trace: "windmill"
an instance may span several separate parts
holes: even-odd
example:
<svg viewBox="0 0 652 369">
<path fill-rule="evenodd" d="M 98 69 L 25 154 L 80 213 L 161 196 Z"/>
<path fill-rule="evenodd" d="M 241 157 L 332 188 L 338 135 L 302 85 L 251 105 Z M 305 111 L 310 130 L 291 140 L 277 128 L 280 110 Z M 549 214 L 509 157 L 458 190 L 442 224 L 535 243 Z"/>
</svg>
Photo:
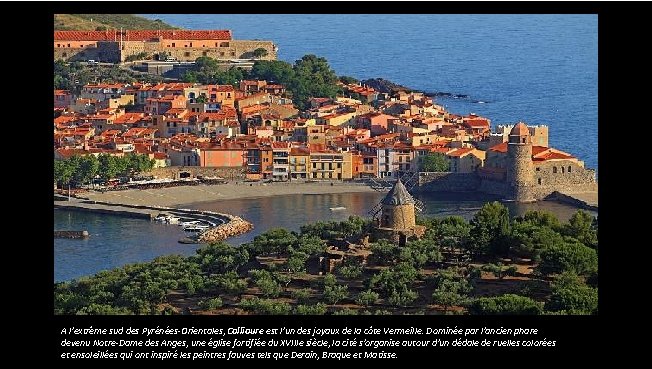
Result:
<svg viewBox="0 0 652 369">
<path fill-rule="evenodd" d="M 425 208 L 423 202 L 411 196 L 403 182 L 399 178 L 391 189 L 384 198 L 371 209 L 368 213 L 374 220 L 378 220 L 380 227 L 387 228 L 409 228 L 415 225 L 415 212 L 422 212 Z"/>
</svg>

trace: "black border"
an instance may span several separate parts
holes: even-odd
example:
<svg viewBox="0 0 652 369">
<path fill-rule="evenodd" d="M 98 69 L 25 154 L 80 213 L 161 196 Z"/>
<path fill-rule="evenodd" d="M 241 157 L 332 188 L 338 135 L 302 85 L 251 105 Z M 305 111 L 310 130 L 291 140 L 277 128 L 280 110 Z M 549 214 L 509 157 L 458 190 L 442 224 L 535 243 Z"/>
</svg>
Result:
<svg viewBox="0 0 652 369">
<path fill-rule="evenodd" d="M 599 219 L 602 224 L 600 258 L 601 283 L 600 290 L 600 313 L 596 316 L 493 317 L 451 316 L 381 316 L 361 317 L 329 316 L 325 317 L 275 316 L 247 316 L 211 317 L 189 316 L 159 317 L 155 316 L 135 317 L 130 316 L 110 317 L 106 316 L 76 317 L 53 315 L 52 286 L 53 264 L 52 257 L 37 257 L 44 263 L 36 269 L 40 274 L 37 285 L 43 288 L 42 292 L 32 291 L 43 299 L 37 305 L 37 316 L 46 318 L 46 329 L 52 336 L 52 356 L 59 352 L 61 337 L 59 333 L 63 327 L 114 327 L 131 325 L 135 327 L 173 327 L 254 326 L 261 327 L 296 326 L 405 327 L 487 326 L 492 327 L 536 327 L 541 329 L 549 339 L 558 339 L 561 344 L 553 350 L 542 351 L 535 361 L 550 359 L 550 353 L 569 353 L 586 357 L 599 355 L 609 341 L 610 318 L 632 308 L 621 305 L 617 301 L 626 301 L 628 305 L 637 301 L 617 299 L 616 270 L 622 265 L 614 248 L 619 242 L 612 232 L 626 229 L 614 225 L 619 217 L 613 206 L 623 200 L 611 201 L 616 194 L 611 170 L 617 160 L 605 133 L 612 129 L 607 122 L 617 118 L 626 108 L 619 105 L 627 100 L 620 82 L 625 78 L 637 78 L 635 63 L 644 64 L 639 60 L 621 60 L 627 49 L 622 47 L 623 40 L 647 33 L 644 26 L 646 22 L 636 19 L 633 3 L 595 2 L 529 2 L 525 3 L 503 2 L 436 2 L 436 13 L 517 14 L 591 13 L 599 15 L 599 123 L 601 135 L 599 135 L 600 191 L 602 210 Z M 12 3 L 27 7 L 22 11 L 29 14 L 32 29 L 51 36 L 53 13 L 133 13 L 137 14 L 158 13 L 311 13 L 316 9 L 326 13 L 392 13 L 419 14 L 428 12 L 429 4 L 423 2 L 377 3 L 280 2 L 111 2 L 37 3 Z M 38 113 L 43 115 L 42 122 L 51 119 L 51 94 L 42 81 L 51 81 L 52 69 L 42 67 L 51 54 L 50 37 L 36 37 L 37 43 L 26 51 L 28 56 L 21 63 L 22 70 L 29 70 L 30 85 L 36 87 L 36 95 L 49 103 L 38 103 Z M 45 163 L 43 189 L 39 186 L 30 193 L 35 199 L 51 192 L 50 183 L 52 168 Z M 440 351 L 400 350 L 401 358 L 434 358 Z M 51 155 L 51 134 L 44 129 L 45 134 L 37 136 L 39 140 L 38 149 L 43 148 L 43 156 Z M 38 231 L 44 240 L 38 252 L 49 245 L 49 231 Z M 33 112 L 34 106 L 28 103 L 22 112 Z M 468 361 L 470 355 L 457 356 L 461 363 Z M 481 361 L 487 358 L 488 351 L 482 350 Z M 501 351 L 502 355 L 513 355 L 508 351 Z"/>
</svg>

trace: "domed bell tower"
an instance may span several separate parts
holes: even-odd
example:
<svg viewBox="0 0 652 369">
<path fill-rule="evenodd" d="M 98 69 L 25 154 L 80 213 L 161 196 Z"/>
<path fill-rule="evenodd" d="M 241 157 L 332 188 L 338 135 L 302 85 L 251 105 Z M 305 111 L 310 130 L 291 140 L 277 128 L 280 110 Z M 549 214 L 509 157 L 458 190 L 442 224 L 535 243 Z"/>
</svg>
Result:
<svg viewBox="0 0 652 369">
<path fill-rule="evenodd" d="M 532 145 L 529 130 L 525 123 L 519 122 L 512 129 L 508 137 L 508 163 L 507 178 L 508 184 L 511 190 L 510 198 L 516 201 L 526 202 L 532 200 L 530 189 L 533 183 Z"/>
</svg>

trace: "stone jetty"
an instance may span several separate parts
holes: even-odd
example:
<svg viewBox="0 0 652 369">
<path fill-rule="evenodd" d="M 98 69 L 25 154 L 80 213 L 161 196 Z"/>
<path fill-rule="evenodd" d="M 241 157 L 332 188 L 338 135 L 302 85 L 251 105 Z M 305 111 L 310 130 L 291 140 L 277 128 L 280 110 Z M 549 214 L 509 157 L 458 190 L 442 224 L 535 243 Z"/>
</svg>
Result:
<svg viewBox="0 0 652 369">
<path fill-rule="evenodd" d="M 182 209 L 167 207 L 118 204 L 104 202 L 85 200 L 76 198 L 69 201 L 55 201 L 54 204 L 55 209 L 77 210 L 134 217 L 139 218 L 153 219 L 160 214 L 171 215 L 187 219 L 199 220 L 214 225 L 197 236 L 184 238 L 179 241 L 182 243 L 205 243 L 218 242 L 232 236 L 236 236 L 247 232 L 253 229 L 253 224 L 237 216 L 229 214 L 215 212 L 190 209 Z M 57 237 L 57 231 L 54 236 Z"/>
<path fill-rule="evenodd" d="M 60 231 L 55 230 L 54 233 L 54 238 L 80 239 L 85 239 L 90 237 L 90 236 L 89 232 L 85 230 L 81 231 L 63 230 L 58 230 Z"/>
<path fill-rule="evenodd" d="M 230 219 L 222 224 L 202 232 L 197 239 L 197 243 L 209 243 L 221 241 L 229 237 L 236 236 L 247 232 L 253 229 L 253 224 L 237 216 L 225 215 Z"/>
</svg>

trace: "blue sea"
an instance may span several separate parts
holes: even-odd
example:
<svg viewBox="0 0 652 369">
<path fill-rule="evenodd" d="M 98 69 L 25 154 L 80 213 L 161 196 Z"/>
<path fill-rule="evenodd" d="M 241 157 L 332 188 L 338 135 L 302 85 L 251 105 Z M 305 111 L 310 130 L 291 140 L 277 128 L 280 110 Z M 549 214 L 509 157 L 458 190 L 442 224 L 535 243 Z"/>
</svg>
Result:
<svg viewBox="0 0 652 369">
<path fill-rule="evenodd" d="M 144 14 L 147 18 L 160 19 L 170 24 L 189 29 L 231 29 L 235 39 L 251 39 L 272 40 L 279 48 L 279 60 L 293 62 L 307 53 L 325 57 L 338 75 L 348 75 L 361 79 L 381 77 L 412 88 L 426 91 L 468 95 L 466 99 L 438 98 L 438 102 L 457 114 L 475 113 L 490 118 L 493 125 L 513 123 L 523 121 L 529 124 L 544 124 L 550 126 L 550 145 L 577 156 L 591 168 L 598 169 L 598 89 L 598 15 L 374 15 L 352 14 L 341 15 L 223 14 L 218 15 L 196 14 L 171 15 L 167 14 Z"/>
</svg>

